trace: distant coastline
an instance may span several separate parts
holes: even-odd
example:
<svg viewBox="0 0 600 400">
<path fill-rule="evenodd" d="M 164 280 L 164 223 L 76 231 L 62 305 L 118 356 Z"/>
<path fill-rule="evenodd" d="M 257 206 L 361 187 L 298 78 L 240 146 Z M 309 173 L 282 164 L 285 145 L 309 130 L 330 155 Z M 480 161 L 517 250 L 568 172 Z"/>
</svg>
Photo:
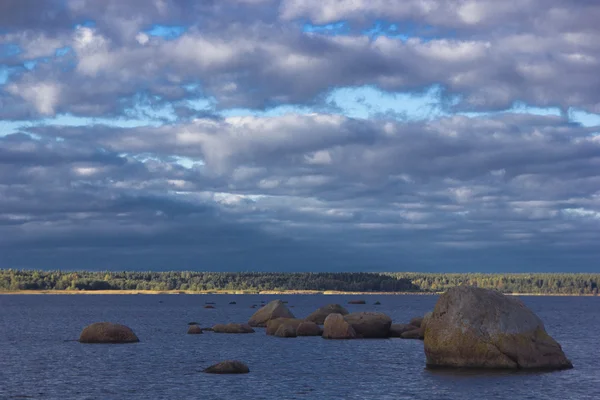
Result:
<svg viewBox="0 0 600 400">
<path fill-rule="evenodd" d="M 429 295 L 442 293 L 452 287 L 465 285 L 497 290 L 503 293 L 525 296 L 591 296 L 598 295 L 600 286 L 600 274 L 570 273 L 519 273 L 515 274 L 477 273 L 349 272 L 332 273 L 328 272 L 301 273 L 293 272 L 221 272 L 175 271 L 156 272 L 146 271 L 59 271 L 0 269 L 0 293 L 8 294 L 239 294 L 280 295 L 290 294 L 309 295 L 406 295 L 410 294 Z"/>
<path fill-rule="evenodd" d="M 167 291 L 139 290 L 19 290 L 15 291 L 0 291 L 0 295 L 351 295 L 360 296 L 416 295 L 439 295 L 444 292 L 355 292 L 333 291 L 295 290 L 277 291 L 258 291 L 260 292 L 227 290 L 219 291 L 181 291 L 177 290 Z M 596 297 L 599 295 L 591 294 L 571 294 L 549 293 L 503 293 L 507 295 L 520 296 L 553 297 Z"/>
</svg>

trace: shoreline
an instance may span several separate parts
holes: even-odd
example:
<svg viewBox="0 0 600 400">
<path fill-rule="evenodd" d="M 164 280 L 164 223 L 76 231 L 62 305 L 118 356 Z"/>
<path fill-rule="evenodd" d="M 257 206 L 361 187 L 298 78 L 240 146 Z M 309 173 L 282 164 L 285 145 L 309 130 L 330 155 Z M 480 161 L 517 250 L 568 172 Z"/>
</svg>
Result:
<svg viewBox="0 0 600 400">
<path fill-rule="evenodd" d="M 176 290 L 164 291 L 142 290 L 99 290 L 95 291 L 87 290 L 20 290 L 16 291 L 0 291 L 0 295 L 339 295 L 368 296 L 375 295 L 379 296 L 384 295 L 439 295 L 444 292 L 356 292 L 334 291 L 302 290 L 272 291 L 259 291 L 229 290 L 195 291 L 186 291 Z M 536 296 L 559 297 L 594 297 L 594 294 L 572 294 L 550 293 L 503 293 L 507 295 L 518 296 Z"/>
</svg>

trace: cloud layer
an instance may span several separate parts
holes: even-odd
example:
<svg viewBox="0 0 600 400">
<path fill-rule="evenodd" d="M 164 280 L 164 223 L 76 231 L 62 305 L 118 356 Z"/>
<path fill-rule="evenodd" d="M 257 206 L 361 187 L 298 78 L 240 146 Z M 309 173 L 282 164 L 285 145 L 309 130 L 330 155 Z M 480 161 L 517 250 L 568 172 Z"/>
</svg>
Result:
<svg viewBox="0 0 600 400">
<path fill-rule="evenodd" d="M 600 139 L 596 113 L 600 113 L 600 46 L 597 40 L 600 5 L 592 1 L 531 0 L 518 2 L 472 1 L 357 1 L 235 0 L 208 2 L 176 0 L 134 1 L 55 0 L 33 7 L 26 1 L 5 1 L 0 11 L 0 267 L 126 269 L 293 270 L 568 271 L 595 271 L 600 223 Z M 349 104 L 368 110 L 366 116 L 355 117 Z M 429 112 L 415 112 L 425 98 Z M 570 119 L 574 112 L 588 117 L 586 121 Z"/>
</svg>

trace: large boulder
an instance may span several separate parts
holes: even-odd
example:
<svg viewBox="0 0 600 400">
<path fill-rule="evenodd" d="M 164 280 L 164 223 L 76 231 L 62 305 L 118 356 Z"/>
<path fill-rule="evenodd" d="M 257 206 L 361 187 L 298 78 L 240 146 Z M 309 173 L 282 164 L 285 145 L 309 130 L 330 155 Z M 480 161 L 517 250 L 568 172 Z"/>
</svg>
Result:
<svg viewBox="0 0 600 400">
<path fill-rule="evenodd" d="M 278 318 L 295 318 L 293 314 L 289 310 L 281 300 L 274 300 L 258 310 L 253 314 L 248 322 L 249 325 L 255 327 L 265 327 L 268 321 Z"/>
<path fill-rule="evenodd" d="M 323 332 L 321 328 L 315 323 L 310 321 L 304 321 L 296 328 L 296 332 L 297 336 L 321 336 Z"/>
<path fill-rule="evenodd" d="M 300 319 L 288 318 L 277 318 L 267 322 L 266 329 L 266 335 L 275 335 L 280 326 L 284 324 L 291 326 L 295 330 L 304 321 Z"/>
<path fill-rule="evenodd" d="M 347 322 L 341 314 L 334 313 L 329 315 L 324 322 L 324 331 L 322 337 L 328 339 L 353 339 L 357 337 L 356 333 L 352 326 Z"/>
<path fill-rule="evenodd" d="M 312 313 L 305 319 L 309 321 L 313 322 L 319 325 L 323 325 L 326 318 L 329 314 L 336 313 L 343 315 L 350 314 L 345 308 L 338 304 L 330 304 L 320 308 Z"/>
<path fill-rule="evenodd" d="M 548 335 L 541 320 L 518 299 L 495 291 L 473 287 L 461 286 L 450 289 L 440 297 L 430 317 L 426 318 L 424 346 L 428 367 L 461 367 L 517 369 L 560 369 L 571 368 L 572 364 L 566 357 L 560 345 Z"/>
<path fill-rule="evenodd" d="M 385 314 L 377 312 L 359 312 L 347 314 L 344 318 L 353 328 L 358 336 L 364 338 L 385 338 L 389 337 L 389 331 L 392 321 L 390 317 Z"/>
<path fill-rule="evenodd" d="M 189 334 L 202 334 L 203 332 L 201 327 L 197 325 L 190 325 L 187 332 Z"/>
<path fill-rule="evenodd" d="M 390 326 L 389 333 L 389 337 L 401 337 L 402 334 L 406 332 L 412 331 L 419 328 L 415 326 L 408 324 L 393 324 Z"/>
<path fill-rule="evenodd" d="M 84 343 L 130 343 L 139 342 L 139 339 L 133 331 L 128 327 L 123 325 L 107 322 L 100 322 L 98 323 L 94 323 L 84 328 L 80 335 L 79 342 Z"/>
<path fill-rule="evenodd" d="M 236 374 L 249 373 L 249 369 L 247 365 L 239 361 L 231 360 L 227 360 L 229 361 L 224 361 L 206 368 L 203 372 L 207 373 L 222 374 Z"/>
<path fill-rule="evenodd" d="M 296 327 L 292 324 L 285 322 L 281 324 L 275 333 L 274 336 L 286 338 L 293 338 L 297 337 L 296 331 Z"/>
<path fill-rule="evenodd" d="M 253 328 L 247 324 L 242 324 L 231 323 L 227 324 L 217 324 L 212 327 L 212 331 L 215 333 L 223 333 L 238 334 L 253 333 L 255 332 Z"/>
</svg>

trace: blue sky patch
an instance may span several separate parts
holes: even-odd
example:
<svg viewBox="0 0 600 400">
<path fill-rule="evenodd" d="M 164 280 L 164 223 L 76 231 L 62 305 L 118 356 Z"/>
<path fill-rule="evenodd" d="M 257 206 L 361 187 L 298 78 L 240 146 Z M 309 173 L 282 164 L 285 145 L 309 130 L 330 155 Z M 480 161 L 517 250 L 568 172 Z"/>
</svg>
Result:
<svg viewBox="0 0 600 400">
<path fill-rule="evenodd" d="M 314 25 L 309 23 L 303 24 L 303 32 L 310 33 L 315 33 L 331 35 L 345 35 L 350 33 L 350 28 L 347 22 L 343 21 L 322 25 Z"/>
<path fill-rule="evenodd" d="M 181 36 L 187 29 L 183 26 L 178 26 L 158 25 L 154 25 L 149 29 L 144 32 L 151 36 L 160 37 L 166 40 L 172 40 L 177 38 Z"/>
</svg>

